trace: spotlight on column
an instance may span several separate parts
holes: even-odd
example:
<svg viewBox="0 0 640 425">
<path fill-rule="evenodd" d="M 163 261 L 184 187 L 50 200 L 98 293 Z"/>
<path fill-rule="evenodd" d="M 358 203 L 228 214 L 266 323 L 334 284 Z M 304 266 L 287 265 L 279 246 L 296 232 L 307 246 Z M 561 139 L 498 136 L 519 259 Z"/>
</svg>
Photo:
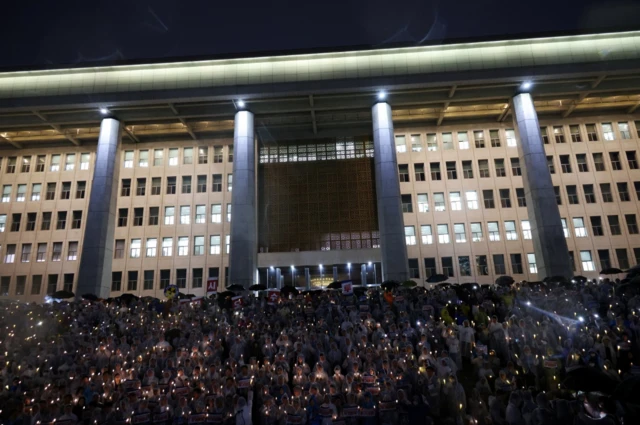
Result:
<svg viewBox="0 0 640 425">
<path fill-rule="evenodd" d="M 245 103 L 244 100 L 240 99 L 236 102 L 237 107 L 241 109 L 245 107 Z"/>
<path fill-rule="evenodd" d="M 532 88 L 533 84 L 531 81 L 524 81 L 521 86 L 521 89 L 527 91 L 525 90 L 530 90 Z"/>
<path fill-rule="evenodd" d="M 378 92 L 377 97 L 379 101 L 385 100 L 387 96 L 387 93 L 383 90 L 382 90 Z"/>
<path fill-rule="evenodd" d="M 110 113 L 109 112 L 108 108 L 104 107 L 102 107 L 101 109 L 100 107 L 100 112 L 102 115 L 106 115 Z"/>
<path fill-rule="evenodd" d="M 272 270 L 274 270 L 274 266 L 270 266 L 270 270 L 274 271 Z"/>
<path fill-rule="evenodd" d="M 370 260 L 368 263 L 368 266 L 371 266 L 372 264 L 372 263 Z"/>
</svg>

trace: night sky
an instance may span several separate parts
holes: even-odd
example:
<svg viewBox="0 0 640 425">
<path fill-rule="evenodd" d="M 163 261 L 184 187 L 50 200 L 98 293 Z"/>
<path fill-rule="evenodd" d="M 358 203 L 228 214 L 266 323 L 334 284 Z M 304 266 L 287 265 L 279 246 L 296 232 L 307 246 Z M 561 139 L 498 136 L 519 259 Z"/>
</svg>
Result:
<svg viewBox="0 0 640 425">
<path fill-rule="evenodd" d="M 449 39 L 498 36 L 562 31 L 589 32 L 615 27 L 626 28 L 640 27 L 640 1 L 552 0 L 523 1 L 519 0 L 368 0 L 276 1 L 162 0 L 43 0 L 39 2 L 11 0 L 3 2 L 0 32 L 0 68 L 55 66 L 99 61 L 136 60 L 204 56 L 299 49 L 333 49 L 348 46 L 364 45 L 380 47 L 394 43 L 414 44 L 439 42 Z"/>
</svg>

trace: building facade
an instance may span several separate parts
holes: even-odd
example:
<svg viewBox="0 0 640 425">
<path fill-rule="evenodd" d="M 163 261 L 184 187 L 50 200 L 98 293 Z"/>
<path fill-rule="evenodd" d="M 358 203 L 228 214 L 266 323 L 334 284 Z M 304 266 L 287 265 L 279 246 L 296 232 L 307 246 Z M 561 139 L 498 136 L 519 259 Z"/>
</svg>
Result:
<svg viewBox="0 0 640 425">
<path fill-rule="evenodd" d="M 217 277 L 221 285 L 263 283 L 323 286 L 338 278 L 378 284 L 384 279 L 413 279 L 422 285 L 431 274 L 443 273 L 453 282 L 491 283 L 501 274 L 532 282 L 553 275 L 597 277 L 603 268 L 625 269 L 640 262 L 639 208 L 640 204 L 640 118 L 635 112 L 640 103 L 640 82 L 635 82 L 636 52 L 607 59 L 608 70 L 584 71 L 595 59 L 590 58 L 583 37 L 525 41 L 535 59 L 539 45 L 555 53 L 567 48 L 583 52 L 573 64 L 583 71 L 566 70 L 566 60 L 549 54 L 543 68 L 504 65 L 498 55 L 488 67 L 499 71 L 489 79 L 480 68 L 472 78 L 459 68 L 444 81 L 430 70 L 418 71 L 425 79 L 419 86 L 391 79 L 370 82 L 372 76 L 350 76 L 349 71 L 303 82 L 319 94 L 301 95 L 299 85 L 282 87 L 282 100 L 256 95 L 263 83 L 235 80 L 234 93 L 213 93 L 200 79 L 200 94 L 194 95 L 189 87 L 165 88 L 160 100 L 150 100 L 152 86 L 137 85 L 130 73 L 128 91 L 108 83 L 110 70 L 92 70 L 95 85 L 104 72 L 107 81 L 90 104 L 70 89 L 50 94 L 46 85 L 33 95 L 19 91 L 32 77 L 48 80 L 84 70 L 0 73 L 0 187 L 0 296 L 35 302 L 62 289 L 116 296 L 124 292 L 161 297 L 165 286 L 175 283 L 183 292 L 205 295 L 208 278 Z M 640 46 L 638 33 L 593 36 L 599 47 Z M 368 52 L 383 62 L 402 49 Z M 299 115 L 303 113 L 310 131 L 302 134 Z M 173 65 L 153 65 L 152 71 L 175 69 Z M 466 52 L 469 46 L 452 46 L 450 53 Z M 362 53 L 346 53 L 339 57 L 361 59 Z M 363 77 L 370 86 L 356 89 Z M 347 80 L 355 100 L 344 89 Z M 495 47 L 479 43 L 477 49 Z M 517 74 L 502 75 L 505 68 Z"/>
</svg>

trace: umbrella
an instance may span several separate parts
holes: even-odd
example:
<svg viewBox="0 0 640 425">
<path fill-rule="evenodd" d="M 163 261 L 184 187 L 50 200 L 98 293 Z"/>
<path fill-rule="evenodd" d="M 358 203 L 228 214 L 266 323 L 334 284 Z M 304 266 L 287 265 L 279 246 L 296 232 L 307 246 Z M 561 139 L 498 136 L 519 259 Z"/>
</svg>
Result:
<svg viewBox="0 0 640 425">
<path fill-rule="evenodd" d="M 632 376 L 627 378 L 617 386 L 613 394 L 613 396 L 616 400 L 637 405 L 640 406 L 640 376 Z"/>
<path fill-rule="evenodd" d="M 51 297 L 57 299 L 63 299 L 74 298 L 75 296 L 74 292 L 64 290 L 60 290 L 53 293 Z"/>
<path fill-rule="evenodd" d="M 584 276 L 579 275 L 575 276 L 570 280 L 577 282 L 575 283 L 584 283 L 589 279 Z"/>
<path fill-rule="evenodd" d="M 509 286 L 511 285 L 516 281 L 510 276 L 503 275 L 503 276 L 498 277 L 495 282 L 497 285 L 504 286 Z"/>
<path fill-rule="evenodd" d="M 96 301 L 99 299 L 96 295 L 89 293 L 82 295 L 82 298 L 91 301 Z"/>
<path fill-rule="evenodd" d="M 255 285 L 251 285 L 248 289 L 252 291 L 262 291 L 267 289 L 267 287 L 265 285 L 261 284 L 253 284 Z"/>
<path fill-rule="evenodd" d="M 233 284 L 225 288 L 229 291 L 233 291 L 238 292 L 243 291 L 246 289 L 241 285 L 237 284 Z"/>
<path fill-rule="evenodd" d="M 618 384 L 616 380 L 594 368 L 579 366 L 568 371 L 564 380 L 561 385 L 566 388 L 574 391 L 593 392 L 597 391 L 606 394 L 611 394 L 615 391 Z"/>
<path fill-rule="evenodd" d="M 402 287 L 407 288 L 415 288 L 417 285 L 415 281 L 411 280 L 407 280 L 401 284 Z"/>
<path fill-rule="evenodd" d="M 381 286 L 384 290 L 390 290 L 399 286 L 399 283 L 395 281 L 389 280 L 382 283 Z"/>
<path fill-rule="evenodd" d="M 217 293 L 217 296 L 220 298 L 233 297 L 237 295 L 234 292 L 230 291 L 223 291 L 225 292 L 221 292 Z"/>
<path fill-rule="evenodd" d="M 446 276 L 442 274 L 436 274 L 432 275 L 428 278 L 426 280 L 427 283 L 439 283 L 448 280 L 448 276 Z"/>
<path fill-rule="evenodd" d="M 440 283 L 436 285 L 436 287 L 445 288 L 452 286 L 452 284 L 451 283 L 443 282 L 444 283 Z"/>
<path fill-rule="evenodd" d="M 616 268 L 605 268 L 607 269 L 603 269 L 600 273 L 602 275 L 610 275 L 622 273 L 624 272 L 620 269 Z"/>
<path fill-rule="evenodd" d="M 299 291 L 294 287 L 289 285 L 285 285 L 281 290 L 281 294 L 284 296 L 288 296 L 289 294 L 298 295 L 299 293 Z"/>
<path fill-rule="evenodd" d="M 566 283 L 567 281 L 567 279 L 563 276 L 548 276 L 543 279 L 543 282 L 548 283 Z"/>
<path fill-rule="evenodd" d="M 342 287 L 342 283 L 337 281 L 334 281 L 325 288 L 330 289 L 341 289 Z"/>
</svg>

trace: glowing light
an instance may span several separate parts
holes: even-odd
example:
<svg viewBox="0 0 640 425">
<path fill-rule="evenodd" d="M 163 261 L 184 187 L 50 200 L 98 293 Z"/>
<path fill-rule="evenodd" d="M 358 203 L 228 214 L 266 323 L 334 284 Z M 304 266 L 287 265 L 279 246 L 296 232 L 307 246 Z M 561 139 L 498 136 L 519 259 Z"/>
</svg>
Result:
<svg viewBox="0 0 640 425">
<path fill-rule="evenodd" d="M 529 301 L 526 302 L 527 306 L 531 306 L 531 302 Z"/>
<path fill-rule="evenodd" d="M 100 113 L 104 115 L 108 114 L 109 112 L 109 110 L 107 108 L 103 107 L 101 108 L 100 109 Z"/>
<path fill-rule="evenodd" d="M 371 266 L 372 264 L 372 263 L 370 260 L 368 263 L 368 266 Z"/>
<path fill-rule="evenodd" d="M 522 83 L 521 88 L 524 90 L 528 90 L 532 87 L 533 83 L 530 81 L 526 81 Z"/>
<path fill-rule="evenodd" d="M 385 100 L 387 96 L 387 93 L 383 90 L 382 90 L 378 92 L 377 96 L 378 100 Z"/>
<path fill-rule="evenodd" d="M 236 101 L 238 102 L 236 103 L 239 108 L 243 108 L 245 107 L 245 103 L 244 101 L 240 99 L 240 100 Z"/>
</svg>

